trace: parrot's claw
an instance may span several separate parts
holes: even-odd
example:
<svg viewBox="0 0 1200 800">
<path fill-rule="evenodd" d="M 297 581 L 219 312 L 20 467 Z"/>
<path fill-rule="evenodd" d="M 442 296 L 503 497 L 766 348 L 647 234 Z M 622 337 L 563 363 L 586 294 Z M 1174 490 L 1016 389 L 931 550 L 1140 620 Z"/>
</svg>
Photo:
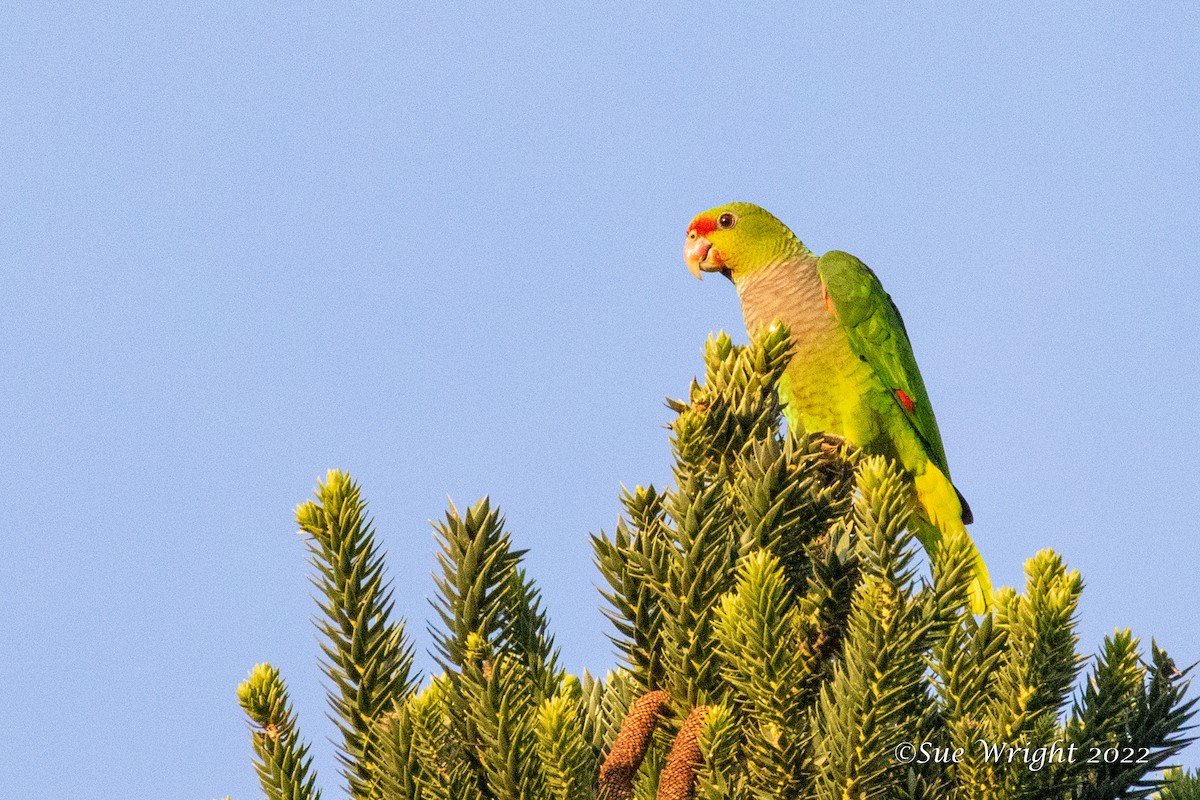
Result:
<svg viewBox="0 0 1200 800">
<path fill-rule="evenodd" d="M 839 453 L 846 444 L 845 438 L 828 433 L 824 433 L 819 446 L 822 452 L 827 455 L 835 455 Z"/>
</svg>

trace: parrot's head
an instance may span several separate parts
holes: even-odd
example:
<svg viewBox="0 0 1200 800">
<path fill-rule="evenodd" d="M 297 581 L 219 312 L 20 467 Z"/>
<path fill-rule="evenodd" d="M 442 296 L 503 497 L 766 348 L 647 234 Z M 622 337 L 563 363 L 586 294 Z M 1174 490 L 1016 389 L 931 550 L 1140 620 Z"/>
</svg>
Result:
<svg viewBox="0 0 1200 800">
<path fill-rule="evenodd" d="M 761 207 L 750 203 L 734 202 L 715 207 L 696 216 L 688 227 L 684 254 L 688 268 L 699 279 L 703 272 L 719 272 L 736 284 L 743 278 L 761 268 L 799 252 L 804 252 L 804 247 L 790 230 L 774 216 Z"/>
</svg>

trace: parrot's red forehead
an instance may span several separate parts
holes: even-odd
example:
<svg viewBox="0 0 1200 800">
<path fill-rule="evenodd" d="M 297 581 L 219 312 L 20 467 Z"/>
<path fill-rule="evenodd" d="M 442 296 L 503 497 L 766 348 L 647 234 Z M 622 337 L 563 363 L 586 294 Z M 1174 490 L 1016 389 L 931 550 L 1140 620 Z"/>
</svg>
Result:
<svg viewBox="0 0 1200 800">
<path fill-rule="evenodd" d="M 700 216 L 693 220 L 689 227 L 688 232 L 694 231 L 701 236 L 706 236 L 716 229 L 716 222 L 712 217 L 706 216 Z"/>
</svg>

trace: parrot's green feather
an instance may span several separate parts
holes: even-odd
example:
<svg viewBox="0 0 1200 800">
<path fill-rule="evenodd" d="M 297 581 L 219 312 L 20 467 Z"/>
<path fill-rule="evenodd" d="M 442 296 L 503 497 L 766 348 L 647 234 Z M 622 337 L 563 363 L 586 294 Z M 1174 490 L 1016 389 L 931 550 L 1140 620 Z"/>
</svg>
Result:
<svg viewBox="0 0 1200 800">
<path fill-rule="evenodd" d="M 929 458 L 949 477 L 945 450 L 923 380 L 919 371 L 901 315 L 873 271 L 854 256 L 841 251 L 829 251 L 818 260 L 817 269 L 829 299 L 844 330 L 851 350 L 868 364 L 888 389 L 892 390 L 894 405 L 911 426 L 923 445 Z M 894 393 L 901 390 L 911 401 L 911 409 Z"/>
</svg>

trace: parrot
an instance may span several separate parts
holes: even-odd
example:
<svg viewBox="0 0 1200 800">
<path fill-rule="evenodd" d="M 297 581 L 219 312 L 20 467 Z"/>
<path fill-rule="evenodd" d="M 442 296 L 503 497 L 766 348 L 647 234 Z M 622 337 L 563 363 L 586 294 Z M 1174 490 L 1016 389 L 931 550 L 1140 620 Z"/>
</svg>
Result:
<svg viewBox="0 0 1200 800">
<path fill-rule="evenodd" d="M 934 554 L 942 537 L 960 532 L 973 549 L 973 576 L 968 595 L 973 614 L 983 614 L 995 604 L 987 566 L 964 528 L 974 517 L 964 497 L 952 483 L 941 435 L 900 313 L 873 271 L 855 256 L 835 250 L 816 257 L 784 223 L 756 204 L 734 202 L 698 214 L 688 226 L 684 252 L 686 264 L 696 278 L 713 271 L 731 280 L 739 296 L 747 332 L 752 336 L 765 327 L 781 322 L 791 330 L 792 353 L 776 388 L 790 431 L 822 432 L 845 441 L 869 454 L 881 454 L 898 463 L 910 480 L 915 502 L 911 528 L 927 553 Z"/>
</svg>

